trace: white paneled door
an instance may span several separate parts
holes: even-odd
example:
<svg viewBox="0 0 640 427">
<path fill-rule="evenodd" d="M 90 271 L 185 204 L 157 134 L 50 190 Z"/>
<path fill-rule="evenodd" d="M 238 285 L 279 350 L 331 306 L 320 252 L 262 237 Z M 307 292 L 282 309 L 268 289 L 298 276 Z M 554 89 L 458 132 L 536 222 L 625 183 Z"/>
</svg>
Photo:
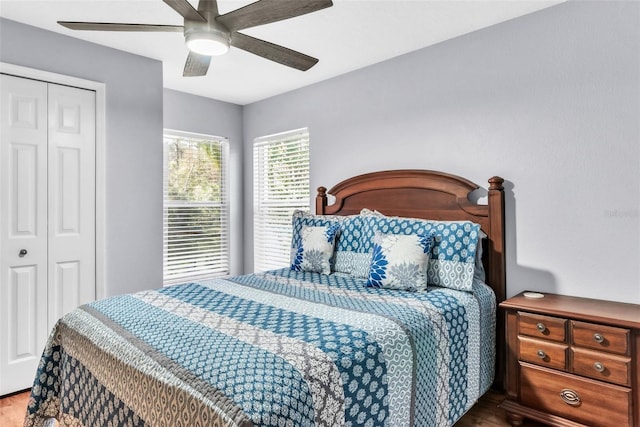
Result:
<svg viewBox="0 0 640 427">
<path fill-rule="evenodd" d="M 95 300 L 95 92 L 71 87 L 49 84 L 48 89 L 48 169 L 48 278 L 49 302 L 48 309 L 49 327 L 53 327 L 58 318 L 80 305 Z"/>
<path fill-rule="evenodd" d="M 6 75 L 0 75 L 0 374 L 0 395 L 30 387 L 49 332 L 59 317 L 79 305 L 95 299 L 95 92 Z"/>
<path fill-rule="evenodd" d="M 33 375 L 48 332 L 47 309 L 47 217 L 46 213 L 47 191 L 47 83 L 0 75 L 1 106 L 0 139 L 0 313 L 0 395 L 27 387 L 26 378 Z"/>
</svg>

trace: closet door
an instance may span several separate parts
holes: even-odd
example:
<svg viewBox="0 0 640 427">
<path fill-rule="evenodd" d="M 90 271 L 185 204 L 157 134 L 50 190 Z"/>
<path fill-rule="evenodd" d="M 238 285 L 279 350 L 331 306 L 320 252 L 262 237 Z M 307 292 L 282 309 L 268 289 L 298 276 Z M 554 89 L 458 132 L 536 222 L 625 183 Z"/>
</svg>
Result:
<svg viewBox="0 0 640 427">
<path fill-rule="evenodd" d="M 49 84 L 48 89 L 49 121 L 48 144 L 48 210 L 49 226 L 48 230 L 49 328 L 53 327 L 58 318 L 80 305 L 95 300 L 95 92 L 71 87 Z"/>
<path fill-rule="evenodd" d="M 0 395 L 28 388 L 32 385 L 38 363 L 49 333 L 58 319 L 77 306 L 95 300 L 95 92 L 86 90 L 0 74 L 1 101 L 0 166 Z"/>
<path fill-rule="evenodd" d="M 0 395 L 29 387 L 33 377 L 48 334 L 47 313 L 47 101 L 47 84 L 40 82 L 4 75 L 0 75 L 0 249 Z"/>
</svg>

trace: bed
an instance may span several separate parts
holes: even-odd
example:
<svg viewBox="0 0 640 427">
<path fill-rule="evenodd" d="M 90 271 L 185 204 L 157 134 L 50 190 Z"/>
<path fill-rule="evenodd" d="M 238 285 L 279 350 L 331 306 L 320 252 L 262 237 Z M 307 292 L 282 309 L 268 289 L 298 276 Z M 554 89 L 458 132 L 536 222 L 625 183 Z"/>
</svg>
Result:
<svg viewBox="0 0 640 427">
<path fill-rule="evenodd" d="M 479 186 L 463 178 L 435 171 L 399 170 L 370 173 L 347 179 L 328 190 L 320 186 L 316 200 L 316 215 L 299 214 L 293 218 L 292 268 L 186 284 L 105 299 L 81 307 L 60 319 L 50 336 L 36 374 L 24 426 L 45 425 L 53 417 L 63 426 L 316 426 L 452 426 L 494 382 L 499 387 L 502 381 L 502 325 L 495 308 L 505 295 L 503 179 L 495 176 L 489 180 L 486 205 L 475 204 L 468 198 Z M 450 274 L 446 255 L 432 256 L 442 241 L 437 230 L 475 233 L 467 221 L 478 225 L 477 251 L 467 253 L 472 280 L 465 276 L 463 291 L 456 288 L 460 282 L 425 283 L 429 274 Z M 420 245 L 427 257 L 424 266 L 425 290 L 415 292 L 384 286 L 395 258 L 387 243 L 400 241 Z M 307 237 L 318 230 L 333 239 L 330 271 L 317 271 L 295 261 L 297 255 L 306 262 L 312 259 Z M 476 277 L 481 249 L 484 280 Z M 304 254 L 295 239 L 302 239 L 307 250 Z M 363 277 L 358 265 L 369 265 Z M 336 198 L 329 205 L 327 194 Z M 374 265 L 384 269 L 374 273 Z"/>
</svg>

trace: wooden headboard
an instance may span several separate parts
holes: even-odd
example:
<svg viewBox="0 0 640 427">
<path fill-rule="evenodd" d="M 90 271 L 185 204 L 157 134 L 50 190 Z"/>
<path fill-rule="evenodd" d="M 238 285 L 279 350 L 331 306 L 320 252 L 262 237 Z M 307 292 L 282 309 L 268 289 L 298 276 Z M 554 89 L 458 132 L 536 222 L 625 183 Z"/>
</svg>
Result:
<svg viewBox="0 0 640 427">
<path fill-rule="evenodd" d="M 503 179 L 495 176 L 488 180 L 488 205 L 480 205 L 470 201 L 469 194 L 480 187 L 476 184 L 458 176 L 440 172 L 425 170 L 390 170 L 359 175 L 340 182 L 328 191 L 325 187 L 319 187 L 316 199 L 316 214 L 350 215 L 357 214 L 364 208 L 378 211 L 386 215 L 439 220 L 468 220 L 479 224 L 488 237 L 483 246 L 483 260 L 486 273 L 486 282 L 495 292 L 497 303 L 503 302 L 506 295 L 505 255 L 504 250 L 504 202 Z M 503 389 L 504 371 L 504 324 L 502 316 L 497 314 L 496 344 L 497 342 L 495 388 Z M 333 195 L 336 199 L 332 205 L 327 205 L 327 194 Z"/>
</svg>

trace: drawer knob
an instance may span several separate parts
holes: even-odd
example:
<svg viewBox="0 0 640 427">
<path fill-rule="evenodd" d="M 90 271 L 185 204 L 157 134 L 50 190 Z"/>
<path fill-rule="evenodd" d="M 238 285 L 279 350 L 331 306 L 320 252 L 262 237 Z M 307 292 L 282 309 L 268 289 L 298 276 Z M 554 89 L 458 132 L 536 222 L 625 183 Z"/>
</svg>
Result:
<svg viewBox="0 0 640 427">
<path fill-rule="evenodd" d="M 581 404 L 581 400 L 579 396 L 574 390 L 568 389 L 562 389 L 560 393 L 560 396 L 565 403 L 572 406 L 578 406 Z"/>
<path fill-rule="evenodd" d="M 545 325 L 544 324 L 540 322 L 541 323 L 537 323 L 536 327 L 539 332 L 543 332 L 547 329 Z"/>
<path fill-rule="evenodd" d="M 595 362 L 593 366 L 596 371 L 601 373 L 605 370 L 605 366 L 600 362 Z"/>
<path fill-rule="evenodd" d="M 542 350 L 537 350 L 537 356 L 542 359 L 545 359 L 547 356 L 547 354 Z"/>
<path fill-rule="evenodd" d="M 597 343 L 603 343 L 604 341 L 604 336 L 598 333 L 595 333 L 593 336 L 594 341 Z"/>
</svg>

